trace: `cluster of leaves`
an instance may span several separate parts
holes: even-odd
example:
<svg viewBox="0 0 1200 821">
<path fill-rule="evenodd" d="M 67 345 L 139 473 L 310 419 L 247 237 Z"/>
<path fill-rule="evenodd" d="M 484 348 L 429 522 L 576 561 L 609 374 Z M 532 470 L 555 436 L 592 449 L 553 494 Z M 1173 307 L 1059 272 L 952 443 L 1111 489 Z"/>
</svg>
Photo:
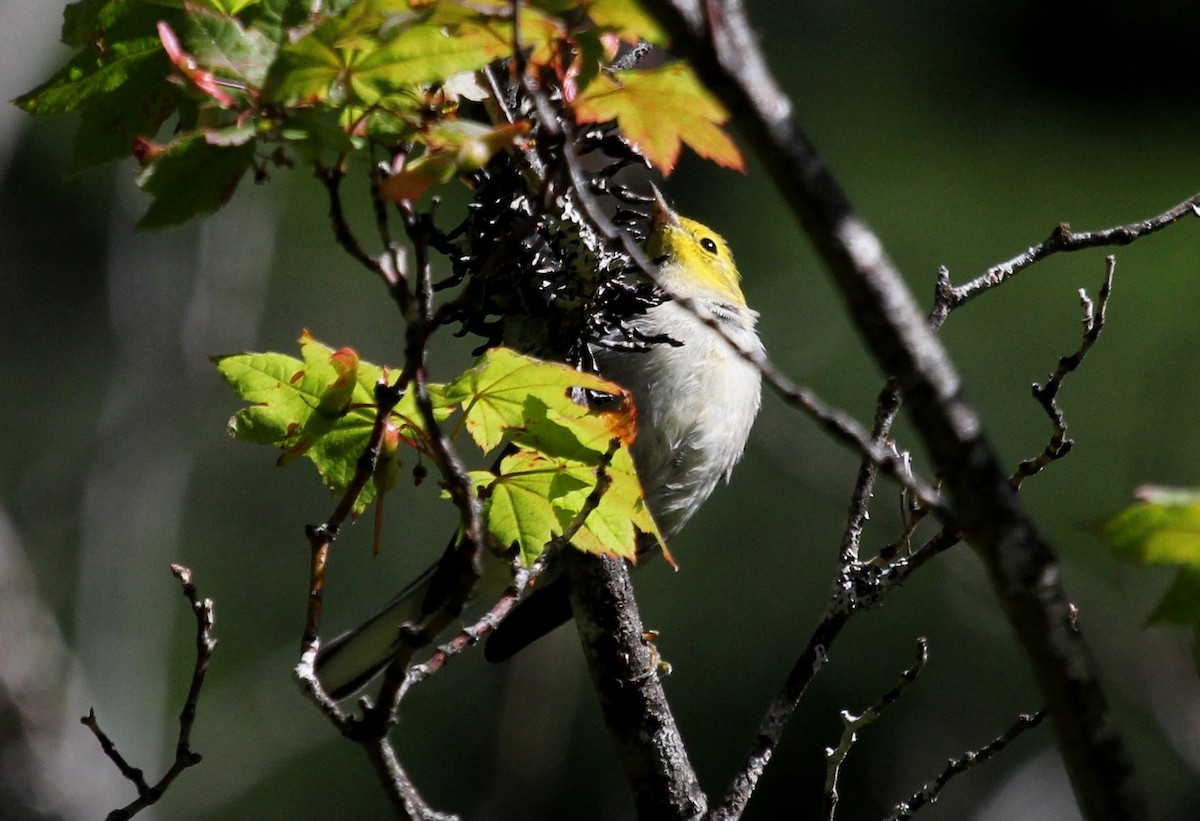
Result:
<svg viewBox="0 0 1200 821">
<path fill-rule="evenodd" d="M 634 434 L 633 407 L 618 385 L 560 364 L 544 362 L 499 347 L 484 354 L 475 365 L 451 383 L 427 385 L 439 426 L 449 428 L 451 441 L 464 429 L 483 455 L 505 446 L 496 470 L 472 470 L 470 478 L 484 502 L 483 513 L 488 532 L 499 545 L 516 551 L 524 563 L 531 564 L 579 515 L 598 480 L 598 467 L 605 461 L 610 484 L 571 541 L 578 549 L 636 559 L 637 532 L 659 535 L 644 503 L 628 448 Z M 391 379 L 389 369 L 361 360 L 351 348 L 330 349 L 306 333 L 300 337 L 300 359 L 277 353 L 246 353 L 214 358 L 220 373 L 240 397 L 251 404 L 230 418 L 229 432 L 240 441 L 282 447 L 281 465 L 303 455 L 312 461 L 329 489 L 340 496 L 351 484 L 360 455 L 367 449 L 377 412 L 375 386 Z M 356 516 L 394 485 L 404 453 L 415 453 L 418 460 L 431 452 L 430 432 L 409 390 L 388 415 L 381 456 L 371 481 L 354 502 Z M 572 393 L 581 390 L 609 396 L 612 400 L 599 409 L 573 402 Z"/>
<path fill-rule="evenodd" d="M 684 144 L 723 165 L 741 168 L 741 156 L 720 126 L 728 117 L 683 63 L 612 70 L 611 63 L 624 44 L 666 45 L 663 31 L 635 0 L 152 0 L 81 0 L 66 7 L 61 38 L 75 53 L 55 76 L 14 102 L 31 114 L 81 113 L 69 169 L 77 171 L 132 154 L 140 161 L 139 184 L 153 199 L 139 227 L 160 228 L 213 211 L 227 201 L 247 174 L 263 179 L 272 168 L 304 165 L 320 171 L 387 156 L 391 163 L 374 191 L 381 200 L 409 204 L 431 189 L 470 175 L 478 191 L 504 200 L 491 220 L 475 207 L 454 257 L 456 274 L 470 276 L 500 249 L 520 261 L 525 280 L 538 269 L 497 238 L 523 220 L 521 230 L 564 250 L 545 264 L 568 273 L 587 257 L 550 234 L 529 203 L 518 215 L 520 174 L 494 174 L 497 154 L 522 152 L 539 136 L 534 105 L 513 105 L 509 94 L 527 82 L 548 91 L 564 121 L 621 129 L 623 142 L 665 173 L 672 171 Z M 599 413 L 570 401 L 567 388 L 613 393 L 617 387 L 570 369 L 494 349 L 457 380 L 429 387 L 440 422 L 459 417 L 453 431 L 466 430 L 484 453 L 506 444 L 496 470 L 472 472 L 492 536 L 530 561 L 578 514 L 594 485 L 601 458 L 613 482 L 572 542 L 582 549 L 632 556 L 638 532 L 654 533 L 626 447 L 633 434 L 627 411 Z M 272 352 L 218 358 L 221 374 L 250 406 L 234 416 L 230 429 L 239 440 L 284 447 L 280 465 L 306 455 L 326 485 L 337 494 L 348 488 L 375 421 L 374 386 L 390 376 L 348 348 L 332 351 L 304 335 L 300 359 Z M 402 447 L 428 453 L 430 434 L 407 395 L 389 416 L 380 467 L 354 504 L 355 516 L 394 485 Z M 454 315 L 469 330 L 479 331 L 477 317 L 512 312 L 493 269 L 486 306 Z M 591 320 L 573 315 L 558 324 L 539 322 L 559 339 L 575 339 L 568 350 L 553 353 L 578 362 L 587 332 L 566 332 Z M 576 308 L 603 302 L 575 294 L 565 301 L 557 291 L 528 298 L 571 302 Z M 616 435 L 622 445 L 610 455 L 607 443 Z"/>
<path fill-rule="evenodd" d="M 1120 558 L 1145 565 L 1178 566 L 1178 574 L 1149 618 L 1151 624 L 1176 624 L 1192 627 L 1196 640 L 1196 665 L 1200 671 L 1200 491 L 1149 486 L 1136 490 L 1136 502 L 1098 526 L 1098 532 Z"/>
<path fill-rule="evenodd" d="M 740 168 L 742 157 L 719 125 L 728 117 L 681 62 L 655 68 L 601 72 L 623 42 L 664 43 L 663 33 L 633 0 L 526 0 L 515 20 L 508 0 L 160 0 L 82 0 L 66 7 L 61 39 L 76 52 L 68 64 L 45 83 L 14 101 L 31 114 L 83 112 L 69 167 L 75 171 L 135 153 L 143 164 L 139 183 L 154 199 L 140 226 L 153 229 L 215 210 L 228 200 L 247 171 L 262 177 L 272 165 L 313 164 L 369 156 L 378 146 L 407 159 L 383 185 L 384 197 L 412 201 L 430 188 L 480 168 L 498 151 L 517 147 L 533 126 L 529 119 L 471 118 L 464 111 L 491 91 L 476 72 L 518 52 L 530 77 L 555 84 L 566 110 L 580 123 L 615 121 L 653 164 L 669 173 L 683 143 L 722 164 Z"/>
</svg>

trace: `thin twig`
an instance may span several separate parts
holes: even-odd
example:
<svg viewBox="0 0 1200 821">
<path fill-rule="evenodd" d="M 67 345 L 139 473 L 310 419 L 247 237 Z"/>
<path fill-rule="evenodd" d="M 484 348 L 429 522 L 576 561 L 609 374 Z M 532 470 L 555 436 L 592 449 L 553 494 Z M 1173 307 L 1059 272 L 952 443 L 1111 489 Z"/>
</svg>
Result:
<svg viewBox="0 0 1200 821">
<path fill-rule="evenodd" d="M 1025 479 L 1038 473 L 1052 462 L 1064 457 L 1074 447 L 1074 440 L 1067 438 L 1067 426 L 1063 412 L 1057 403 L 1058 394 L 1067 375 L 1076 370 L 1098 339 L 1105 325 L 1107 305 L 1111 294 L 1116 262 L 1115 256 L 1109 255 L 1107 259 L 1106 274 L 1094 305 L 1082 288 L 1079 292 L 1080 303 L 1084 311 L 1084 335 L 1079 349 L 1071 355 L 1061 357 L 1054 373 L 1050 375 L 1045 385 L 1033 384 L 1032 395 L 1041 405 L 1054 426 L 1054 431 L 1048 444 L 1038 456 L 1022 461 L 1010 480 L 1018 488 Z"/>
<path fill-rule="evenodd" d="M 408 371 L 402 371 L 394 384 L 388 385 L 382 381 L 374 388 L 377 411 L 367 445 L 356 463 L 355 472 L 330 516 L 321 525 L 306 525 L 306 535 L 310 545 L 311 557 L 308 604 L 301 648 L 302 659 L 308 659 L 307 674 L 312 675 L 311 662 L 315 660 L 322 610 L 325 573 L 329 552 L 342 527 L 350 517 L 359 496 L 375 470 L 384 436 L 387 418 L 398 403 L 410 378 Z M 297 670 L 298 674 L 304 679 L 303 671 Z"/>
<path fill-rule="evenodd" d="M 444 554 L 442 571 L 448 583 L 438 590 L 445 597 L 439 606 L 441 617 L 431 621 L 429 631 L 403 633 L 394 656 L 384 671 L 374 705 L 366 710 L 361 721 L 351 721 L 351 737 L 367 739 L 383 738 L 396 720 L 396 707 L 403 692 L 414 652 L 433 640 L 439 630 L 462 611 L 481 576 L 481 550 L 488 547 L 488 534 L 483 524 L 482 506 L 463 463 L 441 428 L 429 393 L 425 370 L 426 343 L 434 330 L 431 275 L 428 240 L 432 228 L 428 214 L 418 214 L 405 203 L 400 208 L 406 230 L 414 251 L 415 292 L 404 301 L 406 328 L 405 371 L 414 374 L 412 387 L 425 429 L 431 455 L 441 474 L 443 484 L 460 514 L 461 537 L 456 548 Z"/>
<path fill-rule="evenodd" d="M 378 260 L 365 251 L 347 221 L 342 203 L 340 187 L 346 171 L 340 160 L 331 167 L 327 167 L 319 163 L 316 164 L 316 175 L 326 188 L 329 199 L 329 213 L 336 241 L 349 255 L 370 271 L 378 276 L 387 284 L 391 284 L 388 273 Z"/>
<path fill-rule="evenodd" d="M 1032 387 L 1033 396 L 1042 406 L 1054 426 L 1050 441 L 1040 454 L 1020 463 L 1010 480 L 1014 486 L 1019 488 L 1025 479 L 1037 474 L 1052 462 L 1062 458 L 1072 449 L 1074 442 L 1066 437 L 1067 426 L 1063 412 L 1057 404 L 1057 398 L 1066 377 L 1077 369 L 1096 342 L 1105 325 L 1107 307 L 1111 294 L 1116 262 L 1115 257 L 1110 255 L 1106 260 L 1106 274 L 1095 304 L 1080 289 L 1080 301 L 1084 311 L 1084 333 L 1080 348 L 1073 354 L 1060 358 L 1058 366 L 1044 387 L 1035 383 Z M 892 566 L 897 570 L 890 581 L 895 584 L 903 584 L 920 566 L 961 541 L 961 535 L 955 530 L 948 527 L 943 529 L 905 559 L 897 560 Z M 892 544 L 880 552 L 880 560 L 889 564 L 893 563 L 898 545 Z"/>
<path fill-rule="evenodd" d="M 949 760 L 946 767 L 941 774 L 906 801 L 899 803 L 885 821 L 905 821 L 911 818 L 923 807 L 936 801 L 941 791 L 952 778 L 984 762 L 1007 747 L 1013 740 L 1026 731 L 1039 725 L 1047 714 L 1043 710 L 1031 715 L 1023 713 L 1012 726 L 1002 734 L 979 750 L 968 752 L 960 758 Z"/>
<path fill-rule="evenodd" d="M 855 715 L 844 709 L 840 714 L 843 722 L 843 730 L 838 745 L 832 748 L 826 748 L 827 768 L 825 792 L 828 821 L 834 821 L 839 798 L 838 783 L 841 767 L 858 737 L 858 733 L 877 719 L 885 709 L 897 701 L 907 687 L 919 676 L 928 660 L 928 642 L 923 636 L 917 639 L 917 652 L 914 664 L 904 671 L 894 687 L 886 693 L 876 702 L 861 713 Z"/>
<path fill-rule="evenodd" d="M 111 811 L 107 817 L 108 821 L 121 821 L 132 817 L 142 810 L 158 802 L 176 778 L 186 769 L 200 763 L 202 756 L 191 749 L 191 732 L 194 724 L 198 702 L 208 665 L 217 642 L 213 635 L 214 609 L 212 599 L 201 599 L 191 580 L 191 571 L 182 565 L 172 564 L 170 569 L 179 581 L 196 619 L 196 657 L 188 693 L 180 713 L 178 734 L 174 762 L 162 777 L 154 786 L 147 783 L 141 770 L 128 763 L 100 727 L 93 709 L 80 722 L 88 727 L 98 740 L 104 753 L 112 760 L 124 777 L 131 781 L 137 789 L 138 798 L 124 807 Z"/>
<path fill-rule="evenodd" d="M 1078 251 L 1098 247 L 1127 245 L 1158 232 L 1190 214 L 1200 217 L 1200 192 L 1180 203 L 1150 218 L 1137 222 L 1089 232 L 1072 232 L 1064 223 L 1056 227 L 1047 240 L 1026 250 L 1007 261 L 994 266 L 972 281 L 956 286 L 951 283 L 949 270 L 944 267 L 939 270 L 933 307 L 928 316 L 929 328 L 935 332 L 940 330 L 951 313 L 957 308 L 1010 279 L 1021 271 L 1055 253 Z M 864 460 L 852 498 L 851 511 L 843 545 L 856 548 L 874 483 L 876 470 L 869 460 Z M 875 441 L 880 444 L 885 440 L 900 408 L 900 393 L 893 379 L 882 390 L 877 403 Z"/>
<path fill-rule="evenodd" d="M 148 793 L 150 788 L 141 769 L 133 766 L 126 761 L 113 742 L 100 727 L 93 708 L 89 708 L 88 715 L 81 718 L 81 723 L 88 727 L 97 739 L 105 755 L 116 765 L 122 776 L 133 783 L 140 795 Z"/>
<path fill-rule="evenodd" d="M 711 821 L 731 821 L 741 817 L 780 741 L 792 714 L 813 679 L 827 660 L 831 646 L 849 619 L 852 611 L 844 608 L 830 608 L 824 615 L 768 708 L 755 733 L 753 742 L 720 802 L 711 812 Z"/>
<path fill-rule="evenodd" d="M 401 764 L 392 746 L 386 737 L 364 741 L 363 748 L 379 776 L 389 787 L 387 793 L 392 802 L 393 807 L 401 818 L 410 818 L 419 821 L 458 821 L 459 816 L 434 810 L 423 798 Z"/>
</svg>

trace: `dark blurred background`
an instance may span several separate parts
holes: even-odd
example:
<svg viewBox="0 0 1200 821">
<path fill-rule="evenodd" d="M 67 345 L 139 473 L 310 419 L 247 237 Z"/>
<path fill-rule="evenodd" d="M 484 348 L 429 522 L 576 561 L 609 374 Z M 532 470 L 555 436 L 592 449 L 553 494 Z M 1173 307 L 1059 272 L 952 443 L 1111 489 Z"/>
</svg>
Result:
<svg viewBox="0 0 1200 821">
<path fill-rule="evenodd" d="M 193 739 L 205 762 L 183 775 L 154 813 L 161 818 L 385 818 L 389 813 L 368 763 L 300 697 L 291 677 L 304 610 L 307 551 L 301 525 L 326 517 L 331 501 L 308 469 L 276 470 L 274 452 L 235 444 L 223 430 L 236 405 L 206 357 L 246 349 L 292 350 L 301 329 L 381 363 L 400 360 L 401 323 L 379 286 L 332 245 L 321 187 L 301 172 L 242 187 L 225 211 L 197 225 L 148 235 L 131 231 L 148 200 L 132 186 L 133 162 L 65 177 L 72 119 L 33 120 L 6 106 L 0 113 L 0 421 L 0 818 L 93 818 L 133 797 L 77 718 L 92 707 L 127 757 L 156 778 L 169 759 L 192 658 L 192 622 L 167 563 L 189 564 L 202 593 L 215 599 L 219 642 Z M 1087 230 L 1152 216 L 1200 189 L 1195 53 L 1200 7 L 1191 2 L 761 2 L 748 4 L 799 118 L 927 306 L 941 264 L 960 282 L 1042 240 L 1059 221 Z M 1119 252 L 1109 328 L 1061 396 L 1077 450 L 1025 486 L 1024 499 L 1063 556 L 1067 582 L 1158 819 L 1191 818 L 1200 802 L 1200 690 L 1184 631 L 1142 625 L 1171 575 L 1116 564 L 1086 527 L 1123 506 L 1138 483 L 1199 485 L 1200 224 L 1193 220 Z M 748 747 L 758 720 L 825 606 L 856 460 L 770 395 L 741 468 L 674 543 L 680 573 L 659 562 L 636 575 L 644 614 L 674 670 L 666 688 L 706 790 L 719 795 Z M 978 563 L 965 547 L 944 556 L 845 631 L 798 711 L 747 817 L 816 817 L 824 771 L 822 749 L 839 735 L 838 711 L 872 704 L 911 661 L 917 635 L 929 637 L 931 659 L 921 680 L 861 738 L 843 772 L 841 819 L 877 818 L 939 773 L 947 758 L 984 744 L 1040 702 Z M 625 818 L 633 811 L 571 630 L 565 628 L 505 666 L 462 657 L 406 701 L 395 737 L 403 759 L 433 805 L 476 818 Z M 724 232 L 735 250 L 771 356 L 788 374 L 867 422 L 880 382 L 815 259 L 759 168 L 727 173 L 691 158 L 666 184 L 680 210 Z M 1079 344 L 1078 288 L 1095 295 L 1105 269 L 1103 250 L 1053 258 L 950 317 L 943 337 L 1002 456 L 1011 465 L 1040 451 L 1051 431 L 1028 390 Z M 442 548 L 451 518 L 428 486 L 392 498 L 383 553 L 371 558 L 369 526 L 354 527 L 336 545 L 326 610 L 333 631 L 364 617 Z M 1048 727 L 1023 735 L 1004 755 L 951 783 L 927 819 L 1069 819 L 1077 816 Z M 60 65 L 58 2 L 11 0 L 0 6 L 0 98 L 11 99 Z M 894 487 L 880 486 L 865 544 L 873 549 L 895 538 L 899 506 Z M 434 378 L 451 378 L 469 361 L 461 345 L 434 360 Z"/>
</svg>

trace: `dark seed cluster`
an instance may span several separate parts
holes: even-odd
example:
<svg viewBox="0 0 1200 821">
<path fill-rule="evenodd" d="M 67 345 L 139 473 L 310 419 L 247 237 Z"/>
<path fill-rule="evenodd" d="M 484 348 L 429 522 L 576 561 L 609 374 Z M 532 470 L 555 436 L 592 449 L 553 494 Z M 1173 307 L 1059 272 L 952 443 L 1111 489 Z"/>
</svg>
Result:
<svg viewBox="0 0 1200 821">
<path fill-rule="evenodd" d="M 607 238 L 599 237 L 580 215 L 573 191 L 553 200 L 532 189 L 515 156 L 502 153 L 474 178 L 475 193 L 465 221 L 436 244 L 452 260 L 454 275 L 444 286 L 460 285 L 467 290 L 451 320 L 460 324 L 459 334 L 480 337 L 482 348 L 502 344 L 545 358 L 560 360 L 588 370 L 595 369 L 590 353 L 595 344 L 636 347 L 648 344 L 627 323 L 663 299 L 656 289 L 637 275 L 631 261 Z M 620 181 L 644 166 L 644 161 L 611 125 L 582 131 L 575 139 L 575 149 L 586 169 L 587 191 L 611 216 L 613 222 L 640 242 L 645 238 L 647 215 L 634 209 L 650 200 Z"/>
</svg>

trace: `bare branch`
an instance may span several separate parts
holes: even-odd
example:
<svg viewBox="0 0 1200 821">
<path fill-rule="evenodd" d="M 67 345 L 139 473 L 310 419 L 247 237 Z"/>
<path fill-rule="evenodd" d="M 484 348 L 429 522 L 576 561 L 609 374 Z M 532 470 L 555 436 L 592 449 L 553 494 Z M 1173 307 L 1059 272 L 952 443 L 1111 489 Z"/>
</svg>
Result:
<svg viewBox="0 0 1200 821">
<path fill-rule="evenodd" d="M 951 308 L 961 305 L 1013 277 L 1026 268 L 1055 253 L 1076 251 L 1099 247 L 1128 245 L 1141 238 L 1158 232 L 1186 216 L 1200 216 L 1200 192 L 1173 207 L 1153 217 L 1137 222 L 1090 232 L 1073 232 L 1065 222 L 1056 227 L 1045 241 L 1028 249 L 1003 263 L 993 266 L 974 280 L 949 289 L 948 301 Z"/>
<path fill-rule="evenodd" d="M 384 435 L 386 420 L 399 401 L 410 376 L 406 369 L 397 378 L 396 382 L 390 386 L 382 382 L 375 387 L 377 411 L 367 446 L 356 464 L 354 475 L 328 519 L 319 526 L 306 526 L 306 535 L 310 546 L 311 556 L 309 590 L 305 626 L 301 644 L 301 661 L 295 672 L 309 697 L 321 690 L 313 669 L 319 642 L 319 631 L 323 604 L 325 571 L 331 546 L 353 511 L 354 505 L 375 469 Z"/>
<path fill-rule="evenodd" d="M 982 763 L 1005 748 L 1022 733 L 1039 725 L 1046 715 L 1044 710 L 1031 715 L 1024 714 L 1005 732 L 979 750 L 968 752 L 960 758 L 949 760 L 945 769 L 935 780 L 928 783 L 908 800 L 898 804 L 885 821 L 904 821 L 911 818 L 923 807 L 936 801 L 941 791 L 953 777 Z"/>
<path fill-rule="evenodd" d="M 919 676 L 928 660 L 928 642 L 922 637 L 917 639 L 917 653 L 915 663 L 903 672 L 896 684 L 875 703 L 858 715 L 842 710 L 843 731 L 838 744 L 835 748 L 826 748 L 827 772 L 825 788 L 828 821 L 834 821 L 839 798 L 838 789 L 838 779 L 841 767 L 858 737 L 858 733 L 878 718 L 886 708 L 897 701 L 907 687 Z"/>
<path fill-rule="evenodd" d="M 387 284 L 391 284 L 389 274 L 376 258 L 365 251 L 347 221 L 342 203 L 341 192 L 341 183 L 345 176 L 345 169 L 340 161 L 330 168 L 318 163 L 316 167 L 316 175 L 326 188 L 329 200 L 329 214 L 336 241 L 349 255 L 370 271 L 378 276 Z"/>
<path fill-rule="evenodd" d="M 387 736 L 363 741 L 362 746 L 380 778 L 388 786 L 387 793 L 399 818 L 410 818 L 419 821 L 458 821 L 458 815 L 437 812 L 425 801 L 400 763 Z"/>
<path fill-rule="evenodd" d="M 105 753 L 125 777 L 134 784 L 138 792 L 138 798 L 124 807 L 112 811 L 107 817 L 109 821 L 121 821 L 132 817 L 144 809 L 158 802 L 176 778 L 186 769 L 200 763 L 202 756 L 191 749 L 191 733 L 196 715 L 196 710 L 209 662 L 217 643 L 213 635 L 213 603 L 211 599 L 200 599 L 197 591 L 191 580 L 191 571 L 182 565 L 174 564 L 170 568 L 180 582 L 196 619 L 196 658 L 188 693 L 179 717 L 180 726 L 173 764 L 154 786 L 147 783 L 141 770 L 128 763 L 100 727 L 93 710 L 80 720 L 95 735 Z"/>
</svg>

